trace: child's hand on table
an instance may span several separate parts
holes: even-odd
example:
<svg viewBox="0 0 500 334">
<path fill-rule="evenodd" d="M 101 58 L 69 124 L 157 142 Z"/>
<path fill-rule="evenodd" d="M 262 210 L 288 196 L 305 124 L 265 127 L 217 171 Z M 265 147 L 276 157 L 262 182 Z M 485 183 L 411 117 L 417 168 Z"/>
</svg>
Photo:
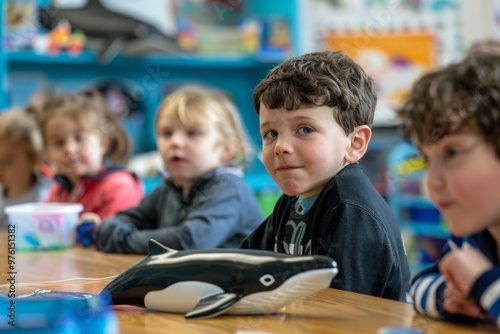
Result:
<svg viewBox="0 0 500 334">
<path fill-rule="evenodd" d="M 93 244 L 94 238 L 94 233 L 95 229 L 102 221 L 101 217 L 97 214 L 90 212 L 85 212 L 80 215 L 78 224 L 77 229 L 78 239 L 82 247 L 87 247 Z"/>
<path fill-rule="evenodd" d="M 475 300 L 462 293 L 451 284 L 447 282 L 447 284 L 444 293 L 444 298 L 443 307 L 446 312 L 454 314 L 461 314 L 473 318 L 478 318 L 482 316 L 483 312 L 481 308 Z"/>
<path fill-rule="evenodd" d="M 440 272 L 444 277 L 446 281 L 446 286 L 444 294 L 445 299 L 443 304 L 444 310 L 450 313 L 459 314 L 475 318 L 483 316 L 483 311 L 476 301 L 469 297 L 470 291 L 476 280 L 486 271 L 493 267 L 492 263 L 479 251 L 472 247 L 465 247 L 462 249 L 456 249 L 444 256 L 439 265 Z"/>
<path fill-rule="evenodd" d="M 80 215 L 78 225 L 82 224 L 84 222 L 93 222 L 96 226 L 100 224 L 102 221 L 101 217 L 97 214 L 92 212 L 85 212 Z"/>
</svg>

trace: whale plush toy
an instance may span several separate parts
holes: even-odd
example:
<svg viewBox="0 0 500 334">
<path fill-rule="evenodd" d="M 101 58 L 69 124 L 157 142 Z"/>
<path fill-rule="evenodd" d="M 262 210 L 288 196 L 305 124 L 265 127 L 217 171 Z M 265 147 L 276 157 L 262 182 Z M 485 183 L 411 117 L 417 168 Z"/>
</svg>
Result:
<svg viewBox="0 0 500 334">
<path fill-rule="evenodd" d="M 336 262 L 326 256 L 295 256 L 267 251 L 236 249 L 220 249 L 177 251 L 167 248 L 154 240 L 149 240 L 149 254 L 142 260 L 118 276 L 105 287 L 100 294 L 110 298 L 113 305 L 132 305 L 144 307 L 152 310 L 177 313 L 185 313 L 185 318 L 208 318 L 223 314 L 272 314 L 292 301 L 313 293 L 321 289 L 329 287 L 332 280 L 338 272 Z"/>
</svg>

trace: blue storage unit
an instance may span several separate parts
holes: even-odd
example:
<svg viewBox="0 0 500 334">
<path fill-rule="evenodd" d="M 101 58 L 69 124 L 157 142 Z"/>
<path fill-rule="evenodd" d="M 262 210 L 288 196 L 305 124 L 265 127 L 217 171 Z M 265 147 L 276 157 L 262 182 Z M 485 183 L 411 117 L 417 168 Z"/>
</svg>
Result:
<svg viewBox="0 0 500 334">
<path fill-rule="evenodd" d="M 0 45 L 0 110 L 4 109 L 4 108 L 8 107 L 8 101 L 7 94 L 8 90 L 7 69 L 7 55 L 2 50 L 4 50 L 3 45 Z M 0 6 L 0 21 L 4 16 L 6 4 L 3 0 Z M 0 42 L 2 42 L 4 34 L 4 28 L 3 24 L 0 24 Z"/>
<path fill-rule="evenodd" d="M 192 55 L 181 58 L 167 55 L 155 55 L 140 57 L 121 57 L 106 65 L 99 64 L 95 53 L 88 51 L 76 57 L 65 54 L 56 56 L 36 55 L 29 51 L 8 53 L 9 72 L 8 76 L 11 87 L 9 97 L 11 105 L 23 105 L 37 92 L 49 83 L 64 91 L 71 91 L 89 86 L 100 81 L 113 80 L 122 81 L 140 101 L 145 115 L 145 124 L 139 133 L 132 134 L 142 151 L 155 149 L 155 142 L 153 130 L 153 123 L 157 107 L 164 95 L 179 85 L 187 83 L 195 83 L 208 85 L 220 88 L 229 93 L 241 111 L 243 120 L 255 144 L 259 145 L 258 117 L 253 109 L 252 96 L 253 88 L 275 64 L 245 57 L 223 58 L 208 58 L 201 56 Z"/>
<path fill-rule="evenodd" d="M 415 146 L 407 142 L 401 142 L 392 148 L 387 157 L 387 163 L 389 171 L 387 180 L 388 186 L 387 200 L 399 224 L 403 234 L 410 264 L 413 274 L 424 266 L 434 261 L 449 235 L 448 229 L 441 215 L 435 206 L 426 195 L 423 184 L 425 175 L 425 167 Z"/>
<path fill-rule="evenodd" d="M 33 95 L 49 85 L 56 85 L 61 91 L 72 91 L 105 81 L 114 80 L 123 84 L 140 102 L 139 112 L 123 120 L 124 127 L 133 139 L 135 153 L 145 152 L 156 149 L 153 124 L 157 107 L 163 96 L 176 86 L 186 83 L 197 83 L 218 87 L 229 93 L 241 112 L 249 135 L 258 152 L 261 146 L 258 118 L 253 108 L 252 97 L 253 90 L 268 71 L 289 56 L 272 50 L 263 50 L 253 55 L 210 55 L 188 54 L 179 55 L 161 54 L 154 54 L 143 56 L 119 56 L 106 65 L 99 64 L 97 55 L 91 51 L 86 51 L 76 57 L 63 52 L 55 56 L 37 54 L 31 51 L 6 52 L 2 47 L 0 51 L 0 76 L 4 84 L 0 90 L 0 107 L 24 105 Z M 289 22 L 291 37 L 291 54 L 301 54 L 300 36 L 301 8 L 302 0 L 254 0 L 245 2 L 246 10 L 249 17 L 265 19 L 284 19 Z M 393 128 L 382 129 L 376 128 L 369 146 L 369 150 L 361 162 L 366 172 L 379 191 L 385 196 L 385 174 L 386 168 L 385 157 L 389 149 L 401 140 Z M 275 183 L 268 175 L 263 165 L 258 159 L 254 159 L 247 172 L 246 179 L 255 191 L 267 193 L 280 192 Z M 39 5 L 46 5 L 50 0 L 38 0 Z"/>
</svg>

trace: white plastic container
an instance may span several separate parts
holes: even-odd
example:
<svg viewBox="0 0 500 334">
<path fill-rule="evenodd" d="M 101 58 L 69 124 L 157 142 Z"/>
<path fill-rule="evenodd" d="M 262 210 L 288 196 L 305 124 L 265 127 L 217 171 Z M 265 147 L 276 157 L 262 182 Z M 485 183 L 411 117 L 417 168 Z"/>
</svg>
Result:
<svg viewBox="0 0 500 334">
<path fill-rule="evenodd" d="M 25 204 L 13 205 L 5 207 L 4 211 L 8 216 L 10 227 L 15 229 L 15 246 L 16 250 L 50 250 L 67 248 L 75 245 L 76 229 L 79 214 L 83 209 L 82 204 L 66 203 L 27 203 Z"/>
</svg>

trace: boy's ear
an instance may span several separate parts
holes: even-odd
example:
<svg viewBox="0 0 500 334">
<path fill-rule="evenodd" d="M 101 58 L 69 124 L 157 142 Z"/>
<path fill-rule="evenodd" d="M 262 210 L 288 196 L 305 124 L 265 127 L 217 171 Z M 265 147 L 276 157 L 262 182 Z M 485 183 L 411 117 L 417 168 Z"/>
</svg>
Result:
<svg viewBox="0 0 500 334">
<path fill-rule="evenodd" d="M 355 128 L 349 135 L 349 145 L 345 153 L 345 160 L 350 163 L 355 163 L 359 161 L 363 157 L 366 152 L 372 133 L 370 127 L 366 125 L 362 125 Z"/>
</svg>

